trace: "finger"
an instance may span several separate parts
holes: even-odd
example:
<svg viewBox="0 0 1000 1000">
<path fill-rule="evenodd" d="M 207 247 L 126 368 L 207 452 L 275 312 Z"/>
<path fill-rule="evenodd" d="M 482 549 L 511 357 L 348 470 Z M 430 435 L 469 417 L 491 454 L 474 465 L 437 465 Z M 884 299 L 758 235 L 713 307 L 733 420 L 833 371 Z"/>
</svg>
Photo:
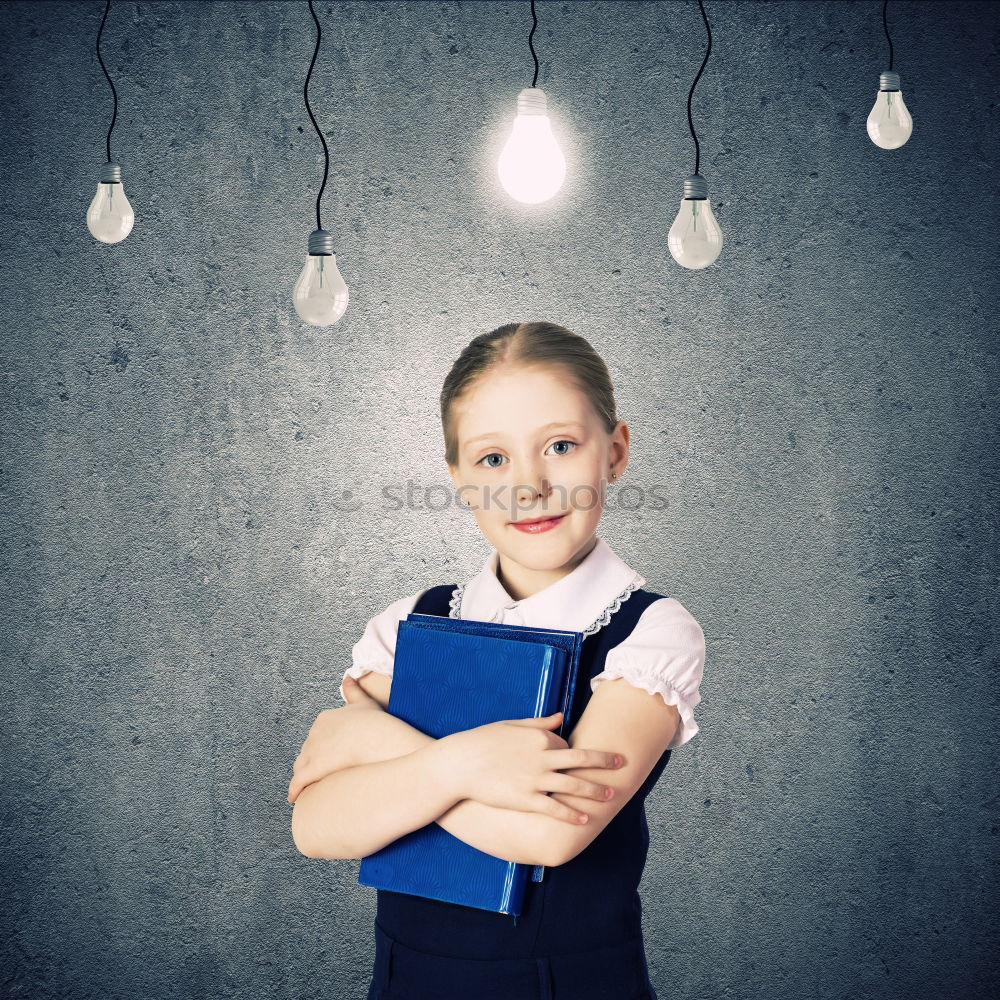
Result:
<svg viewBox="0 0 1000 1000">
<path fill-rule="evenodd" d="M 570 748 L 565 750 L 555 749 L 545 751 L 549 756 L 546 766 L 551 770 L 561 770 L 573 768 L 594 767 L 615 769 L 623 765 L 624 761 L 620 754 L 582 748 Z"/>
<path fill-rule="evenodd" d="M 611 786 L 564 774 L 560 772 L 551 772 L 543 781 L 542 787 L 547 791 L 557 792 L 600 801 L 609 801 L 614 795 L 614 790 Z"/>
<path fill-rule="evenodd" d="M 298 778 L 290 785 L 288 799 L 289 803 L 294 803 L 306 786 L 312 783 L 313 779 Z"/>
<path fill-rule="evenodd" d="M 349 696 L 348 699 L 348 704 L 354 704 L 364 701 L 376 701 L 362 686 L 356 679 L 349 677 L 344 680 L 345 695 Z"/>
<path fill-rule="evenodd" d="M 562 720 L 562 712 L 558 711 L 547 716 L 537 717 L 531 717 L 515 720 L 507 720 L 518 724 L 531 725 L 536 725 L 545 728 L 550 726 L 559 724 Z"/>
<path fill-rule="evenodd" d="M 553 818 L 579 826 L 589 821 L 589 815 L 566 805 L 551 797 L 543 794 L 539 798 L 539 811 Z"/>
<path fill-rule="evenodd" d="M 290 783 L 289 788 L 288 801 L 293 803 L 305 786 L 317 779 L 304 768 L 299 773 L 294 776 Z"/>
</svg>

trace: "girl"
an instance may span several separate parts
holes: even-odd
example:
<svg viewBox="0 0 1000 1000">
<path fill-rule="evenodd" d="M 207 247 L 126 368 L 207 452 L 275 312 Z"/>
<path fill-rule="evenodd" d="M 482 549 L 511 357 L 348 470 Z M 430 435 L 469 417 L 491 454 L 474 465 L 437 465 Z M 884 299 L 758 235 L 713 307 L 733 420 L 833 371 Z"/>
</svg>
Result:
<svg viewBox="0 0 1000 1000">
<path fill-rule="evenodd" d="M 401 893 L 377 890 L 375 965 L 367 1000 L 657 1000 L 647 972 L 638 889 L 649 841 L 643 802 L 675 749 L 693 738 L 705 650 L 702 628 L 678 600 L 642 589 L 646 581 L 596 535 L 609 482 L 618 480 L 628 463 L 629 427 L 617 418 L 608 368 L 585 339 L 553 323 L 508 324 L 471 340 L 446 377 L 440 401 L 447 467 L 457 490 L 493 550 L 477 575 L 457 585 L 432 586 L 393 602 L 366 625 L 340 688 L 346 706 L 320 714 L 301 750 L 289 790 L 296 846 L 309 857 L 360 858 L 433 821 L 476 848 L 506 860 L 546 866 L 542 882 L 531 882 L 519 918 Z M 410 612 L 578 631 L 585 637 L 567 741 L 555 734 L 563 716 L 503 721 L 434 740 L 387 713 L 398 622 Z"/>
</svg>

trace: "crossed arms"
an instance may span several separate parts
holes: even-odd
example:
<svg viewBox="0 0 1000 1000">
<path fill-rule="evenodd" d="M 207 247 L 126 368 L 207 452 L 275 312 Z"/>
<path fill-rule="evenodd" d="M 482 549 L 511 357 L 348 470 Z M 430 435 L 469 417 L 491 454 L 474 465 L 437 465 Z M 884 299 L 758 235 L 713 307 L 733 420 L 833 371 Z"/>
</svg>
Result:
<svg viewBox="0 0 1000 1000">
<path fill-rule="evenodd" d="M 619 678 L 602 682 L 591 696 L 587 708 L 566 742 L 570 749 L 582 748 L 580 759 L 598 749 L 623 756 L 622 767 L 565 767 L 561 773 L 578 778 L 581 793 L 600 784 L 614 789 L 608 801 L 566 792 L 551 792 L 545 812 L 496 807 L 469 797 L 468 772 L 461 742 L 449 737 L 435 740 L 385 711 L 392 679 L 372 671 L 359 679 L 360 697 L 334 712 L 355 714 L 341 718 L 351 736 L 350 763 L 297 790 L 292 820 L 292 834 L 298 851 L 310 858 L 362 858 L 414 830 L 434 822 L 469 845 L 501 859 L 528 864 L 559 865 L 573 858 L 596 838 L 641 785 L 672 738 L 680 719 L 677 708 Z M 566 821 L 576 811 L 590 816 L 583 825 Z"/>
</svg>

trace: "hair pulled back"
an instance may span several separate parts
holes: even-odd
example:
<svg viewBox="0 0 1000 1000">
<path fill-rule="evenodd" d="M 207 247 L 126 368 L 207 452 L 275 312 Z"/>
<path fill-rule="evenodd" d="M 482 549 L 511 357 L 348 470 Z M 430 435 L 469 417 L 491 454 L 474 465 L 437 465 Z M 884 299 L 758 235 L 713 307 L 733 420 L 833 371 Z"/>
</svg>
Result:
<svg viewBox="0 0 1000 1000">
<path fill-rule="evenodd" d="M 585 338 L 557 324 L 540 321 L 506 324 L 474 338 L 463 350 L 446 377 L 439 399 L 447 465 L 458 465 L 458 446 L 453 405 L 484 375 L 502 366 L 557 367 L 571 378 L 589 400 L 608 433 L 613 432 L 618 422 L 611 378 L 604 361 Z"/>
</svg>

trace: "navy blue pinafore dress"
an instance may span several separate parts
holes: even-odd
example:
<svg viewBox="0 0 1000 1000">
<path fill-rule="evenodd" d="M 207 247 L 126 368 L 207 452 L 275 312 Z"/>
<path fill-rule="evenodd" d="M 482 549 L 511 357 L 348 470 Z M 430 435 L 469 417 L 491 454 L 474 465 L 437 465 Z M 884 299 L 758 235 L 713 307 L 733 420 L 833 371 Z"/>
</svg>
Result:
<svg viewBox="0 0 1000 1000">
<path fill-rule="evenodd" d="M 650 841 L 643 802 L 668 762 L 671 751 L 666 749 L 638 791 L 587 848 L 566 864 L 545 868 L 542 882 L 528 882 L 524 908 L 518 917 L 387 890 L 377 890 L 374 971 L 366 1000 L 658 1000 L 649 979 L 643 941 L 638 888 Z M 663 595 L 637 588 L 612 615 L 608 624 L 584 638 L 578 679 L 566 732 L 570 732 L 592 696 L 589 680 L 603 670 L 608 651 L 629 637 L 644 609 Z M 414 612 L 448 617 L 454 585 L 442 585 L 426 590 L 414 608 Z"/>
</svg>

